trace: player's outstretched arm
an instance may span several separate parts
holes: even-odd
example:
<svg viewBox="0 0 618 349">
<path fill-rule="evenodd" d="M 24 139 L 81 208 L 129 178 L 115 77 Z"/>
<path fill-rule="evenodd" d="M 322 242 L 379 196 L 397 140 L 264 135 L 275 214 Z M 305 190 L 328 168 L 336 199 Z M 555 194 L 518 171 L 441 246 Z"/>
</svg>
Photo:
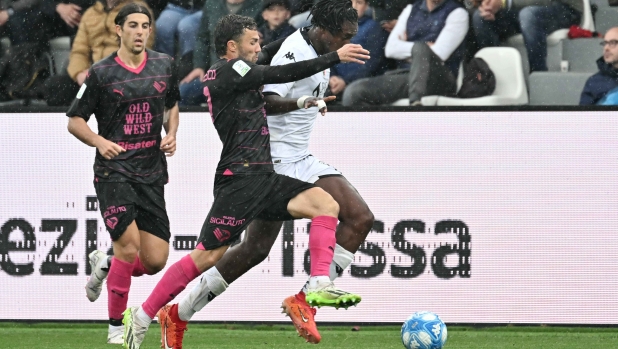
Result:
<svg viewBox="0 0 618 349">
<path fill-rule="evenodd" d="M 82 142 L 92 147 L 96 147 L 102 156 L 109 160 L 121 153 L 127 150 L 95 133 L 89 127 L 84 119 L 78 116 L 69 117 L 68 131 Z"/>
<path fill-rule="evenodd" d="M 318 107 L 321 114 L 325 115 L 327 111 L 326 103 L 335 100 L 336 96 L 331 96 L 321 99 L 311 96 L 304 96 L 297 99 L 282 97 L 276 94 L 272 93 L 264 95 L 265 103 L 266 101 L 265 108 L 268 115 L 281 114 L 300 109 L 306 109 L 314 106 Z"/>
<path fill-rule="evenodd" d="M 162 139 L 160 147 L 161 150 L 166 153 L 166 156 L 173 156 L 176 150 L 176 136 L 179 124 L 179 111 L 178 102 L 171 109 L 165 108 L 164 115 L 164 121 L 163 125 L 166 132 L 166 136 Z"/>
<path fill-rule="evenodd" d="M 333 66 L 341 62 L 346 63 L 353 63 L 364 64 L 364 60 L 370 59 L 369 51 L 363 49 L 361 45 L 355 44 L 347 44 L 335 52 L 331 52 L 314 59 L 283 65 L 277 66 L 262 66 L 263 71 L 262 84 L 275 84 L 291 82 L 306 78 L 317 73 Z"/>
<path fill-rule="evenodd" d="M 282 38 L 272 42 L 264 46 L 260 52 L 256 64 L 261 65 L 270 65 L 272 59 L 279 50 L 286 38 Z"/>
</svg>

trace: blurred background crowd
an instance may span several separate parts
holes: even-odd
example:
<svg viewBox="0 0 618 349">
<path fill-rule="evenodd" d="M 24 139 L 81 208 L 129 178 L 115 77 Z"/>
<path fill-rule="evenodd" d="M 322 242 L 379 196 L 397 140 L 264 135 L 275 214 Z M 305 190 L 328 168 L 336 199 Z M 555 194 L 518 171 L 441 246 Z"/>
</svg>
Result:
<svg viewBox="0 0 618 349">
<path fill-rule="evenodd" d="M 380 105 L 571 105 L 618 105 L 618 6 L 617 0 L 350 0 L 358 13 L 358 33 L 350 42 L 360 44 L 371 52 L 371 59 L 364 65 L 340 64 L 332 69 L 328 94 L 337 96 L 337 103 L 347 106 Z M 69 105 L 82 84 L 91 65 L 118 49 L 113 18 L 121 8 L 132 0 L 0 0 L 0 103 L 29 99 L 51 106 Z M 258 23 L 262 45 L 286 37 L 299 28 L 310 25 L 309 9 L 315 3 L 311 0 L 145 0 L 156 20 L 148 47 L 175 57 L 179 72 L 182 106 L 197 106 L 207 103 L 201 91 L 201 78 L 215 59 L 213 31 L 218 19 L 231 13 L 254 17 Z"/>
</svg>

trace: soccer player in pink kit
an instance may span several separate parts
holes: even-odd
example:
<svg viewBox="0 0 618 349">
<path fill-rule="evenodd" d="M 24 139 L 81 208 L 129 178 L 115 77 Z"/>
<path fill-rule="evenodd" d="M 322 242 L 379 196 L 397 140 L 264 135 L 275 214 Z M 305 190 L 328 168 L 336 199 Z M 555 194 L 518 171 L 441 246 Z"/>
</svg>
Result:
<svg viewBox="0 0 618 349">
<path fill-rule="evenodd" d="M 277 173 L 311 183 L 323 189 L 333 197 L 340 206 L 333 260 L 330 266 L 330 280 L 334 281 L 353 261 L 355 253 L 368 234 L 373 224 L 373 214 L 358 192 L 341 173 L 333 167 L 318 160 L 309 150 L 309 141 L 311 132 L 320 112 L 325 113 L 325 104 L 319 105 L 329 81 L 329 68 L 304 79 L 289 83 L 264 86 L 264 92 L 274 168 Z M 256 220 L 248 227 L 243 241 L 225 254 L 216 266 L 207 271 L 197 285 L 178 304 L 168 305 L 161 309 L 158 315 L 162 330 L 162 341 L 168 348 L 181 349 L 184 332 L 191 317 L 225 291 L 230 284 L 266 258 L 280 231 L 282 222 Z M 312 8 L 312 26 L 300 29 L 286 39 L 273 57 L 269 65 L 283 67 L 291 63 L 306 61 L 336 50 L 348 43 L 358 30 L 358 15 L 351 2 L 343 0 L 320 0 Z M 317 306 L 350 307 L 362 300 L 354 295 L 344 295 L 330 299 L 318 298 L 307 294 L 307 283 L 301 291 L 284 299 L 282 303 L 283 310 L 291 319 L 298 333 L 310 343 L 318 343 L 322 340 L 314 318 Z M 319 108 L 306 108 L 309 100 Z"/>
<path fill-rule="evenodd" d="M 344 297 L 359 297 L 335 287 L 330 281 L 329 275 L 335 247 L 335 232 L 340 207 L 329 194 L 314 185 L 275 172 L 270 151 L 270 137 L 264 110 L 264 100 L 260 89 L 262 85 L 290 82 L 311 76 L 341 62 L 353 62 L 364 63 L 360 59 L 368 59 L 368 52 L 359 45 L 346 45 L 335 52 L 331 52 L 314 59 L 278 67 L 256 65 L 260 46 L 256 23 L 252 18 L 228 14 L 218 22 L 215 31 L 215 49 L 221 59 L 211 66 L 205 77 L 204 92 L 208 98 L 210 115 L 223 145 L 221 157 L 215 173 L 214 192 L 215 199 L 202 228 L 196 249 L 169 268 L 146 301 L 141 306 L 127 309 L 124 313 L 125 334 L 124 345 L 130 349 L 139 349 L 149 326 L 158 311 L 184 289 L 188 283 L 213 267 L 233 242 L 238 240 L 242 231 L 255 219 L 277 221 L 301 218 L 312 219 L 309 241 L 311 258 L 311 274 L 306 296 L 334 300 Z"/>
<path fill-rule="evenodd" d="M 93 65 L 67 114 L 69 118 L 68 131 L 82 142 L 97 149 L 94 166 L 94 184 L 105 225 L 113 241 L 114 257 L 109 257 L 102 251 L 94 251 L 89 256 L 92 272 L 86 287 L 87 298 L 93 302 L 99 297 L 104 279 L 107 278 L 109 325 L 107 342 L 111 344 L 122 344 L 123 329 L 122 322 L 122 312 L 126 309 L 132 276 L 151 275 L 163 269 L 168 258 L 170 232 L 164 197 L 164 186 L 168 181 L 166 156 L 172 156 L 176 149 L 176 134 L 179 122 L 178 102 L 180 98 L 172 58 L 144 48 L 151 32 L 152 16 L 147 8 L 136 2 L 123 7 L 115 18 L 116 32 L 120 39 L 120 47 L 118 51 Z M 92 114 L 97 118 L 98 134 L 94 133 L 86 123 Z M 161 133 L 163 126 L 167 132 L 162 140 Z"/>
</svg>

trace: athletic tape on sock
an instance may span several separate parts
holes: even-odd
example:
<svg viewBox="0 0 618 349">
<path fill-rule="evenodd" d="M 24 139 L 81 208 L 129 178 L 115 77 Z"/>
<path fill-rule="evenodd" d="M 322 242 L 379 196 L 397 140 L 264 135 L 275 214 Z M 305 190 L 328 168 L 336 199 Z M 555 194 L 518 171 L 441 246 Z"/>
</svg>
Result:
<svg viewBox="0 0 618 349">
<path fill-rule="evenodd" d="M 179 304 L 178 312 L 181 320 L 185 321 L 189 321 L 194 314 L 204 308 L 207 304 L 226 290 L 229 285 L 223 278 L 217 268 L 213 267 L 204 273 L 200 281 L 191 291 Z"/>
<path fill-rule="evenodd" d="M 354 259 L 354 254 L 348 251 L 338 244 L 337 244 L 334 251 L 333 260 L 330 266 L 330 278 L 332 282 L 351 264 Z"/>
</svg>

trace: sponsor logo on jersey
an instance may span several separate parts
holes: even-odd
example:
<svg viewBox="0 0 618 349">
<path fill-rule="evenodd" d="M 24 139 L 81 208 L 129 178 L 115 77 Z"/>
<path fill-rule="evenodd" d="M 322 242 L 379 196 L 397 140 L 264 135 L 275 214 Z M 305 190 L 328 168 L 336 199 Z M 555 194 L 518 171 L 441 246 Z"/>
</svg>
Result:
<svg viewBox="0 0 618 349">
<path fill-rule="evenodd" d="M 118 145 L 122 147 L 126 150 L 134 150 L 148 148 L 155 146 L 157 143 L 156 139 L 151 141 L 143 141 L 134 143 L 126 142 L 117 142 Z"/>
<path fill-rule="evenodd" d="M 235 62 L 232 67 L 239 75 L 243 77 L 249 72 L 251 68 L 243 61 L 239 60 L 240 61 Z"/>
<path fill-rule="evenodd" d="M 162 81 L 155 81 L 153 84 L 154 88 L 160 93 L 162 93 L 166 88 L 166 82 Z"/>
<path fill-rule="evenodd" d="M 122 89 L 113 89 L 113 92 L 119 94 L 124 97 L 124 96 L 123 92 L 124 88 Z"/>
<path fill-rule="evenodd" d="M 106 219 L 106 224 L 110 229 L 114 229 L 118 222 L 118 218 L 116 217 L 113 217 Z"/>
<path fill-rule="evenodd" d="M 237 219 L 234 217 L 224 216 L 220 218 L 218 217 L 211 217 L 210 219 L 210 223 L 213 224 L 230 226 L 234 227 L 240 225 L 241 225 L 247 220 L 245 219 Z"/>
<path fill-rule="evenodd" d="M 228 230 L 224 230 L 217 227 L 213 232 L 218 241 L 222 242 L 230 238 L 231 234 Z"/>
<path fill-rule="evenodd" d="M 294 60 L 292 61 L 296 62 L 295 59 L 294 54 L 291 52 L 289 52 L 284 55 L 284 58 L 291 60 Z"/>
<path fill-rule="evenodd" d="M 109 206 L 105 211 L 103 215 L 103 218 L 107 218 L 107 217 L 118 213 L 125 212 L 126 212 L 126 208 L 123 204 L 123 206 L 117 206 L 119 207 L 113 206 Z"/>
</svg>

